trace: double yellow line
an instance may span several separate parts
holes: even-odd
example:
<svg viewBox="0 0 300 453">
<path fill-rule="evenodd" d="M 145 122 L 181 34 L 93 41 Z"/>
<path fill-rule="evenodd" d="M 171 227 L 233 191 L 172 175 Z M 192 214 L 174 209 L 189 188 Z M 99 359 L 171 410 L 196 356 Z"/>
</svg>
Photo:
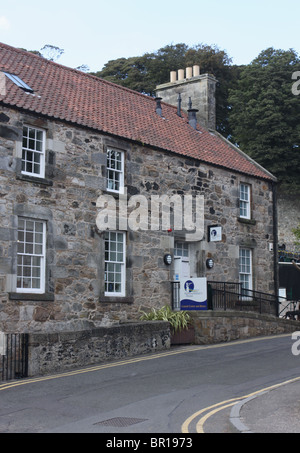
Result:
<svg viewBox="0 0 300 453">
<path fill-rule="evenodd" d="M 266 392 L 277 388 L 287 384 L 293 383 L 300 380 L 300 376 L 274 385 L 243 396 L 227 400 L 202 409 L 196 412 L 186 419 L 181 428 L 181 433 L 190 433 L 189 428 L 190 424 L 196 420 L 200 416 L 206 412 L 208 412 L 200 418 L 196 424 L 196 433 L 204 433 L 204 423 L 211 417 L 218 412 L 227 408 L 233 406 L 239 402 Z"/>
</svg>

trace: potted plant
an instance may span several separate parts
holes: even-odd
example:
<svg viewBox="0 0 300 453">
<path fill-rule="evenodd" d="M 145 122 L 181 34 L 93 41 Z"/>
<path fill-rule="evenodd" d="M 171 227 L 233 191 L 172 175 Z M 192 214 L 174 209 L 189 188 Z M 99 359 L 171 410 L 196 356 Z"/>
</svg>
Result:
<svg viewBox="0 0 300 453">
<path fill-rule="evenodd" d="M 153 308 L 147 313 L 140 310 L 142 314 L 140 320 L 156 320 L 167 321 L 170 323 L 171 331 L 171 344 L 188 344 L 194 342 L 194 329 L 190 323 L 190 316 L 187 311 L 174 311 L 168 306 L 166 305 L 159 309 Z"/>
</svg>

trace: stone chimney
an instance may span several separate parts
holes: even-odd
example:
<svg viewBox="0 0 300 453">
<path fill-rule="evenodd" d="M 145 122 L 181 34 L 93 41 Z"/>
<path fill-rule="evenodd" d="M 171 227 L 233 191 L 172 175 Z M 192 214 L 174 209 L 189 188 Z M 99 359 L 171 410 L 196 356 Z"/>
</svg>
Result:
<svg viewBox="0 0 300 453">
<path fill-rule="evenodd" d="M 6 77 L 4 73 L 0 71 L 0 96 L 5 96 L 6 94 Z"/>
<path fill-rule="evenodd" d="M 192 67 L 185 68 L 187 70 L 179 69 L 176 78 L 176 71 L 171 71 L 170 76 L 170 81 L 171 82 L 156 86 L 156 96 L 162 98 L 163 102 L 176 106 L 178 105 L 178 96 L 180 93 L 182 102 L 181 105 L 183 111 L 187 113 L 189 108 L 189 98 L 192 99 L 194 109 L 198 110 L 197 116 L 198 118 L 198 122 L 206 128 L 215 130 L 216 126 L 216 106 L 215 93 L 217 81 L 213 75 L 207 74 L 200 74 L 200 68 L 197 64 Z"/>
</svg>

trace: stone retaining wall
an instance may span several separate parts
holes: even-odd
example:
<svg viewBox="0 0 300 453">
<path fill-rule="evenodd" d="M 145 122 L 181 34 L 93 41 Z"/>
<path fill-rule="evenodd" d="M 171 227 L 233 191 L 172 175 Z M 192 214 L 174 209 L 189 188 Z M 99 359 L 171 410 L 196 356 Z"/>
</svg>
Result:
<svg viewBox="0 0 300 453">
<path fill-rule="evenodd" d="M 171 339 L 169 322 L 157 321 L 135 323 L 126 323 L 111 327 L 104 327 L 81 331 L 48 333 L 29 333 L 29 376 L 43 375 L 91 365 L 118 359 L 126 358 L 148 353 L 152 353 L 170 349 Z M 214 344 L 256 337 L 289 333 L 300 331 L 300 322 L 253 313 L 207 311 L 199 313 L 190 313 L 195 333 L 193 344 Z"/>
<path fill-rule="evenodd" d="M 268 315 L 262 315 L 255 313 L 246 313 L 230 311 L 223 312 L 207 311 L 208 312 L 194 313 L 191 314 L 192 320 L 195 330 L 195 344 L 211 344 L 251 338 L 252 337 L 291 333 L 296 331 L 300 331 L 300 322 L 289 320 Z"/>
<path fill-rule="evenodd" d="M 67 370 L 99 363 L 116 359 L 126 358 L 141 354 L 160 351 L 170 348 L 170 328 L 168 322 L 158 322 L 126 323 L 111 327 L 103 327 L 89 330 L 73 332 L 41 333 L 33 333 L 29 335 L 29 376 L 43 375 Z"/>
</svg>

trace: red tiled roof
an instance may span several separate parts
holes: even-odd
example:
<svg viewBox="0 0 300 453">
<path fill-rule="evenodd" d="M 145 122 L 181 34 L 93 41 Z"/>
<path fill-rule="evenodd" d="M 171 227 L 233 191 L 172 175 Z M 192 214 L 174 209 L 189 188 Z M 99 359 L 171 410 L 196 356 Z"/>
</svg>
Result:
<svg viewBox="0 0 300 453">
<path fill-rule="evenodd" d="M 276 180 L 270 173 L 265 170 L 216 133 L 210 132 L 199 125 L 197 132 L 188 124 L 186 117 L 182 118 L 178 117 L 176 108 L 162 102 L 163 117 L 159 117 L 155 111 L 156 105 L 155 99 L 79 71 L 62 66 L 30 53 L 0 43 L 0 70 L 9 72 L 19 76 L 23 81 L 33 89 L 34 95 L 26 93 L 6 77 L 6 96 L 0 96 L 0 104 L 7 105 L 49 117 L 83 126 L 179 154 L 260 178 L 271 180 Z"/>
</svg>

